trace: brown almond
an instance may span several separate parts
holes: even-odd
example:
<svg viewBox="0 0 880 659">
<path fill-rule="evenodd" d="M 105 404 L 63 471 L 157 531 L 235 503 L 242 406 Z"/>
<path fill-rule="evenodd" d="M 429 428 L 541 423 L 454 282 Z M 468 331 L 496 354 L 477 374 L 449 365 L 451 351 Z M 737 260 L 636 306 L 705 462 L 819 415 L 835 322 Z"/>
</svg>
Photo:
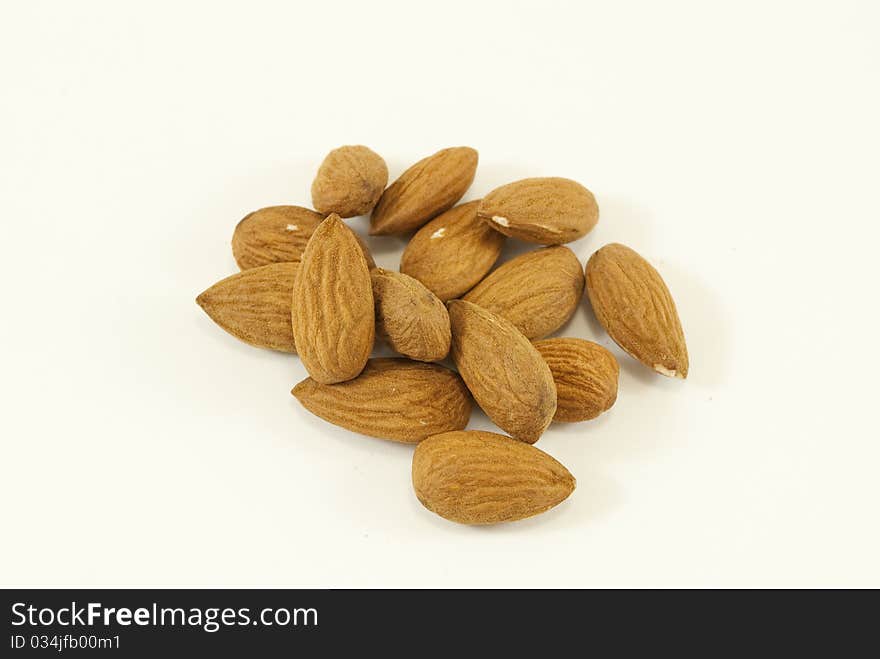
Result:
<svg viewBox="0 0 880 659">
<path fill-rule="evenodd" d="M 370 272 L 376 309 L 376 331 L 393 350 L 411 359 L 428 362 L 438 361 L 446 357 L 450 349 L 451 335 L 449 317 L 446 307 L 436 296 L 417 280 L 401 273 L 375 268 Z"/>
<path fill-rule="evenodd" d="M 293 329 L 298 352 L 310 376 L 320 384 L 330 384 L 354 378 L 362 371 L 373 348 L 375 327 L 373 295 L 367 261 L 354 233 L 346 226 L 338 215 L 332 214 L 317 227 L 305 250 L 293 294 Z"/>
<path fill-rule="evenodd" d="M 537 441 L 552 420 L 556 409 L 556 390 L 550 370 L 538 351 L 515 326 L 508 321 L 476 305 L 464 300 L 453 300 L 448 305 L 452 330 L 452 357 L 461 375 L 478 404 L 495 424 L 515 438 L 531 444 Z"/>
<path fill-rule="evenodd" d="M 554 246 L 523 254 L 499 266 L 463 298 L 509 320 L 529 339 L 541 338 L 554 332 L 567 322 L 578 308 L 583 295 L 584 277 L 578 257 L 568 248 L 563 246 Z"/>
<path fill-rule="evenodd" d="M 499 434 L 481 431 L 452 431 L 430 437 L 417 446 L 413 456 L 412 481 L 417 498 L 429 510 L 448 520 L 465 524 L 490 524 L 524 519 L 544 512 L 564 501 L 575 490 L 576 480 L 562 464 L 539 449 Z"/>
<path fill-rule="evenodd" d="M 324 159 L 311 186 L 312 201 L 315 208 L 325 214 L 335 213 L 344 218 L 365 215 L 371 211 L 381 196 L 388 182 L 388 169 L 383 158 L 367 147 L 359 146 L 344 146 L 333 150 Z"/>
<path fill-rule="evenodd" d="M 297 206 L 273 206 L 260 209 L 247 215 L 237 224 L 232 239 L 232 248 L 234 257 L 241 270 L 247 269 L 280 262 L 298 262 L 312 233 L 325 216 L 311 210 Z"/>
<path fill-rule="evenodd" d="M 669 377 L 687 378 L 689 365 L 688 354 L 683 332 L 675 304 L 665 283 L 657 271 L 642 257 L 632 249 L 621 244 L 613 243 L 603 247 L 593 254 L 586 265 L 586 289 L 596 317 L 614 341 L 629 354 L 655 371 Z"/>
<path fill-rule="evenodd" d="M 475 216 L 480 202 L 478 200 L 452 208 L 432 220 L 415 233 L 406 247 L 401 257 L 400 270 L 420 281 L 444 302 L 462 295 L 471 289 L 487 274 L 499 257 L 506 238 Z"/>
<path fill-rule="evenodd" d="M 547 178 L 528 178 L 502 186 L 494 190 L 483 199 L 477 215 L 500 233 L 528 242 L 549 245 L 568 243 L 584 236 L 597 224 L 599 213 L 598 206 L 592 193 L 579 183 L 566 178 L 551 177 Z"/>
<path fill-rule="evenodd" d="M 559 422 L 578 422 L 595 418 L 612 406 L 616 400 L 618 388 L 619 365 L 613 355 L 603 347 L 593 342 L 576 338 L 552 338 L 534 342 L 535 346 L 550 368 L 557 391 L 557 409 L 553 420 Z"/>
<path fill-rule="evenodd" d="M 471 400 L 467 389 L 459 376 L 451 370 L 438 365 L 399 359 L 374 358 L 369 360 L 361 375 L 351 380 L 336 384 L 325 385 L 308 378 L 297 384 L 292 393 L 307 410 L 329 422 L 355 432 L 375 437 L 410 443 L 418 442 L 433 434 L 462 429 L 467 425 L 471 411 Z"/>
<path fill-rule="evenodd" d="M 297 206 L 273 206 L 254 211 L 241 220 L 236 227 L 232 240 L 233 254 L 240 269 L 244 270 L 272 263 L 285 262 L 299 262 L 306 245 L 315 229 L 326 217 L 322 214 Z M 375 263 L 368 247 L 365 242 L 359 235 L 355 234 L 370 267 L 374 267 Z"/>
<path fill-rule="evenodd" d="M 254 346 L 292 353 L 297 352 L 291 324 L 291 301 L 294 285 L 300 265 L 292 262 L 271 264 L 246 270 L 221 280 L 199 295 L 196 301 L 212 320 L 229 333 L 239 339 Z"/>
<path fill-rule="evenodd" d="M 375 235 L 404 234 L 419 228 L 432 218 L 452 207 L 465 193 L 473 181 L 478 161 L 478 151 L 468 147 L 455 147 L 442 150 L 418 162 L 407 170 L 385 190 L 372 213 L 370 234 Z"/>
</svg>

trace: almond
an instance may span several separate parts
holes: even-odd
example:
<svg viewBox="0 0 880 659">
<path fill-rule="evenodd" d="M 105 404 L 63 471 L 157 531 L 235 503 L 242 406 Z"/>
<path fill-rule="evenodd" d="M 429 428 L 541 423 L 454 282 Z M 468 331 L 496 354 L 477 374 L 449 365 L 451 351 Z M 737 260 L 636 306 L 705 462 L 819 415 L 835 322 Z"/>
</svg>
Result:
<svg viewBox="0 0 880 659">
<path fill-rule="evenodd" d="M 343 146 L 332 151 L 325 157 L 312 184 L 311 191 L 313 206 L 324 214 L 335 213 L 344 218 L 364 215 L 370 212 L 379 200 L 388 182 L 388 170 L 384 160 L 377 154 L 365 146 Z"/>
<path fill-rule="evenodd" d="M 310 376 L 320 384 L 330 384 L 355 378 L 362 370 L 373 348 L 375 325 L 373 296 L 367 261 L 354 233 L 346 226 L 338 215 L 332 214 L 317 227 L 305 250 L 293 294 L 293 330 L 299 355 Z"/>
<path fill-rule="evenodd" d="M 443 213 L 418 230 L 411 239 L 401 257 L 400 270 L 420 281 L 444 302 L 461 296 L 478 283 L 489 271 L 497 260 L 506 238 L 476 217 L 479 201 L 473 201 L 453 208 Z"/>
<path fill-rule="evenodd" d="M 241 220 L 236 227 L 232 240 L 233 255 L 241 270 L 279 262 L 299 262 L 306 245 L 315 229 L 326 216 L 299 206 L 273 206 L 254 211 Z M 370 267 L 374 267 L 375 263 L 365 242 L 360 236 L 356 235 Z"/>
<path fill-rule="evenodd" d="M 578 257 L 568 248 L 563 246 L 554 246 L 523 254 L 503 264 L 490 274 L 463 298 L 509 320 L 529 339 L 541 338 L 554 332 L 568 321 L 580 305 L 584 287 L 584 277 Z"/>
<path fill-rule="evenodd" d="M 597 224 L 599 212 L 598 206 L 592 193 L 577 182 L 564 178 L 553 177 L 549 178 L 528 178 L 502 186 L 494 190 L 483 199 L 477 215 L 500 233 L 528 242 L 549 245 L 568 243 L 584 236 Z"/>
<path fill-rule="evenodd" d="M 372 213 L 370 233 L 374 235 L 404 234 L 419 228 L 429 220 L 452 207 L 465 193 L 472 183 L 476 170 L 478 159 L 478 152 L 468 147 L 455 147 L 442 150 L 418 162 L 407 170 L 385 190 Z"/>
<path fill-rule="evenodd" d="M 557 407 L 554 422 L 578 422 L 595 418 L 612 406 L 616 400 L 618 388 L 619 365 L 613 355 L 603 347 L 593 342 L 576 338 L 553 338 L 535 342 L 534 345 L 549 366 L 557 391 Z"/>
<path fill-rule="evenodd" d="M 596 317 L 614 341 L 629 354 L 657 372 L 669 377 L 686 378 L 688 373 L 688 354 L 683 332 L 675 304 L 665 283 L 659 274 L 646 260 L 633 250 L 621 244 L 613 243 L 603 247 L 593 254 L 586 266 L 586 289 Z"/>
<path fill-rule="evenodd" d="M 510 322 L 476 305 L 464 300 L 453 300 L 448 305 L 452 329 L 452 357 L 461 375 L 476 401 L 493 422 L 515 438 L 531 444 L 537 441 L 552 420 L 556 409 L 556 390 L 549 367 L 535 348 Z"/>
<path fill-rule="evenodd" d="M 467 425 L 471 411 L 471 400 L 466 387 L 459 376 L 451 370 L 438 365 L 399 359 L 376 358 L 369 360 L 361 375 L 351 380 L 336 384 L 324 385 L 308 377 L 297 385 L 291 392 L 307 410 L 329 422 L 355 432 L 375 437 L 410 443 L 418 442 L 433 434 L 462 429 Z"/>
<path fill-rule="evenodd" d="M 212 320 L 229 333 L 239 339 L 254 346 L 292 353 L 296 352 L 294 337 L 291 324 L 291 301 L 294 285 L 300 265 L 296 263 L 276 263 L 246 270 L 226 278 L 215 284 L 199 295 L 196 301 Z"/>
<path fill-rule="evenodd" d="M 499 434 L 481 431 L 452 431 L 430 437 L 417 446 L 413 456 L 412 481 L 417 498 L 429 510 L 448 520 L 465 524 L 489 524 L 518 520 L 542 513 L 564 501 L 575 490 L 576 480 L 563 465 L 541 450 Z"/>
<path fill-rule="evenodd" d="M 297 262 L 301 260 L 302 253 L 314 230 L 325 216 L 308 209 L 296 206 L 273 206 L 260 209 L 245 216 L 236 226 L 232 240 L 233 255 L 238 265 L 242 270 L 280 262 Z"/>
<path fill-rule="evenodd" d="M 376 310 L 376 330 L 392 349 L 405 356 L 415 360 L 430 362 L 444 359 L 450 350 L 451 335 L 449 317 L 446 307 L 436 296 L 417 280 L 404 274 L 377 268 L 370 271 Z"/>
</svg>

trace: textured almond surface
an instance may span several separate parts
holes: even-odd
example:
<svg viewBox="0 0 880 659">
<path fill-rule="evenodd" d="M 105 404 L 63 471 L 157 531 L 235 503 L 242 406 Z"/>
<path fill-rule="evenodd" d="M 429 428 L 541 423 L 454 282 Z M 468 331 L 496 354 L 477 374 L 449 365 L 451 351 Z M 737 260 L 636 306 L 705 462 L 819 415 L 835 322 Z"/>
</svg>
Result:
<svg viewBox="0 0 880 659">
<path fill-rule="evenodd" d="M 451 208 L 465 193 L 473 181 L 478 161 L 478 152 L 468 147 L 455 147 L 442 150 L 418 162 L 407 170 L 385 190 L 372 214 L 370 233 L 374 235 L 403 234 L 415 230 L 437 215 Z"/>
<path fill-rule="evenodd" d="M 576 338 L 553 338 L 535 342 L 535 347 L 547 363 L 553 376 L 557 392 L 557 407 L 554 422 L 578 422 L 595 418 L 612 406 L 616 400 L 618 388 L 619 365 L 613 355 L 603 347 L 593 342 Z"/>
<path fill-rule="evenodd" d="M 291 392 L 307 410 L 331 423 L 362 434 L 402 442 L 414 443 L 434 434 L 464 428 L 469 420 L 472 403 L 467 389 L 459 376 L 451 370 L 438 365 L 399 359 L 376 358 L 370 360 L 361 374 L 355 379 L 337 384 L 322 385 L 309 378 L 301 382 Z"/>
<path fill-rule="evenodd" d="M 536 442 L 552 420 L 556 409 L 556 391 L 550 369 L 538 351 L 520 331 L 508 321 L 467 301 L 453 300 L 448 305 L 452 329 L 452 357 L 462 377 L 479 405 L 495 424 L 517 439 L 530 443 Z"/>
<path fill-rule="evenodd" d="M 487 274 L 499 257 L 506 238 L 476 217 L 479 200 L 457 206 L 436 217 L 414 234 L 403 253 L 400 264 L 400 271 L 419 280 L 444 302 L 462 295 L 471 289 Z"/>
<path fill-rule="evenodd" d="M 335 213 L 322 222 L 315 231 L 305 250 L 293 294 L 293 327 L 298 353 L 310 376 L 319 383 L 330 384 L 354 378 L 361 372 L 368 359 L 374 343 L 375 322 L 372 289 L 367 260 L 354 234 Z"/>
<path fill-rule="evenodd" d="M 524 179 L 502 186 L 494 190 L 483 199 L 477 214 L 495 229 L 506 235 L 528 242 L 549 245 L 568 243 L 584 236 L 597 224 L 599 213 L 598 206 L 592 193 L 577 182 L 563 178 L 552 177 Z"/>
<path fill-rule="evenodd" d="M 490 274 L 463 298 L 509 320 L 529 339 L 540 338 L 551 334 L 568 321 L 580 305 L 584 288 L 584 277 L 580 262 L 575 254 L 567 247 L 555 246 L 526 253 L 503 264 Z"/>
<path fill-rule="evenodd" d="M 419 444 L 414 453 L 412 467 L 412 481 L 417 498 L 426 508 L 451 521 L 467 524 L 490 524 L 527 518 L 546 511 L 565 500 L 575 489 L 575 478 L 563 465 L 541 450 L 499 434 L 480 431 L 456 431 L 432 436 Z"/>
<path fill-rule="evenodd" d="M 449 353 L 451 338 L 450 323 L 446 307 L 436 296 L 417 280 L 404 274 L 377 268 L 370 271 L 376 308 L 376 331 L 396 352 L 415 360 L 431 362 L 443 359 Z"/>
<path fill-rule="evenodd" d="M 233 255 L 239 267 L 243 270 L 273 263 L 300 261 L 306 245 L 313 232 L 325 216 L 311 210 L 296 206 L 274 206 L 257 210 L 244 217 L 235 228 L 232 240 Z"/>
<path fill-rule="evenodd" d="M 614 341 L 629 354 L 659 373 L 670 377 L 687 378 L 689 364 L 686 343 L 676 307 L 667 286 L 659 274 L 646 260 L 633 250 L 621 244 L 613 243 L 603 247 L 593 254 L 586 265 L 586 289 L 596 317 Z"/>
<path fill-rule="evenodd" d="M 232 242 L 233 255 L 241 270 L 279 262 L 299 262 L 306 245 L 315 229 L 326 217 L 322 214 L 297 206 L 275 206 L 261 209 L 250 214 L 239 222 L 234 232 Z M 361 237 L 355 234 L 370 267 L 374 267 L 375 263 L 367 245 Z"/>
<path fill-rule="evenodd" d="M 377 154 L 365 146 L 343 146 L 330 152 L 323 161 L 312 184 L 311 192 L 314 208 L 325 214 L 335 213 L 344 218 L 367 214 L 373 209 L 383 192 L 388 181 L 388 171 L 385 161 Z"/>
<path fill-rule="evenodd" d="M 199 295 L 196 301 L 214 322 L 235 337 L 252 345 L 291 353 L 296 352 L 294 337 L 291 324 L 291 302 L 294 285 L 300 265 L 291 262 L 271 264 L 246 270 L 222 280 Z"/>
</svg>

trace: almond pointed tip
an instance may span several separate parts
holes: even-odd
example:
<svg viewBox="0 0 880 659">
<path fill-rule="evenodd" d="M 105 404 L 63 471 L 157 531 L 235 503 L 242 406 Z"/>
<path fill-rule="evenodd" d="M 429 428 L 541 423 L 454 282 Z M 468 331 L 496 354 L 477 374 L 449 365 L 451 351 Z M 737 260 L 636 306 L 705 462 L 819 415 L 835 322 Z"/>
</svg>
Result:
<svg viewBox="0 0 880 659">
<path fill-rule="evenodd" d="M 305 378 L 305 379 L 296 384 L 291 390 L 291 395 L 301 402 L 302 402 L 304 394 L 304 389 L 311 378 Z"/>
<path fill-rule="evenodd" d="M 684 371 L 677 369 L 670 369 L 666 367 L 662 364 L 654 364 L 653 369 L 658 373 L 667 377 L 685 380 L 687 376 L 687 372 L 685 369 Z"/>
</svg>

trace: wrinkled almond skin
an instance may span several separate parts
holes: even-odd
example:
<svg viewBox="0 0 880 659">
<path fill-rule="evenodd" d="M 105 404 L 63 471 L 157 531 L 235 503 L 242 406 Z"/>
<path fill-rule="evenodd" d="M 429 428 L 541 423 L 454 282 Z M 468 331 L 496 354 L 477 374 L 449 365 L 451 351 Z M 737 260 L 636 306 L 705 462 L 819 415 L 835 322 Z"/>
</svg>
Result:
<svg viewBox="0 0 880 659">
<path fill-rule="evenodd" d="M 593 194 L 579 183 L 566 178 L 551 177 L 547 178 L 528 178 L 502 186 L 494 190 L 483 199 L 477 215 L 496 230 L 508 236 L 528 242 L 546 245 L 552 245 L 568 243 L 584 236 L 596 225 L 599 215 L 599 209 Z"/>
<path fill-rule="evenodd" d="M 629 354 L 655 371 L 670 377 L 687 378 L 689 366 L 688 354 L 683 332 L 675 304 L 665 283 L 657 271 L 642 257 L 632 249 L 621 244 L 613 243 L 603 247 L 593 254 L 586 265 L 586 289 L 596 317 L 614 341 Z"/>
<path fill-rule="evenodd" d="M 446 357 L 450 349 L 451 335 L 449 317 L 446 307 L 436 296 L 417 280 L 401 273 L 375 268 L 370 272 L 376 309 L 376 331 L 394 351 L 415 360 L 429 362 L 438 361 Z"/>
<path fill-rule="evenodd" d="M 340 147 L 330 152 L 323 161 L 311 186 L 311 191 L 313 206 L 323 214 L 335 213 L 345 218 L 368 214 L 374 207 L 383 193 L 388 181 L 388 171 L 385 161 L 377 154 L 367 147 L 358 145 Z"/>
<path fill-rule="evenodd" d="M 499 434 L 481 431 L 455 431 L 432 436 L 419 444 L 414 453 L 412 467 L 412 481 L 417 498 L 426 508 L 448 520 L 464 524 L 490 524 L 519 520 L 542 513 L 564 501 L 575 490 L 576 480 L 563 465 L 539 449 Z"/>
<path fill-rule="evenodd" d="M 516 439 L 532 444 L 536 442 L 552 420 L 556 410 L 556 390 L 549 367 L 536 349 L 522 333 L 508 321 L 474 304 L 463 300 L 452 300 L 448 305 L 452 330 L 452 345 L 451 354 L 461 376 L 479 405 L 495 424 Z"/>
<path fill-rule="evenodd" d="M 291 324 L 291 303 L 292 293 L 300 264 L 291 262 L 271 264 L 246 270 L 222 280 L 199 295 L 196 301 L 212 320 L 229 333 L 239 339 L 254 346 L 292 353 L 296 352 L 294 337 Z"/>
<path fill-rule="evenodd" d="M 338 384 L 322 385 L 308 377 L 297 385 L 291 392 L 307 410 L 333 424 L 365 435 L 407 443 L 416 443 L 433 434 L 462 429 L 467 425 L 472 408 L 471 398 L 461 378 L 451 370 L 438 365 L 399 359 L 373 358 L 358 377 Z"/>
<path fill-rule="evenodd" d="M 578 422 L 593 419 L 610 408 L 616 400 L 618 388 L 619 366 L 613 355 L 603 347 L 593 342 L 576 338 L 553 338 L 535 342 L 535 347 L 547 363 L 553 376 L 557 392 L 557 408 L 553 420 L 557 422 Z"/>
<path fill-rule="evenodd" d="M 468 147 L 455 147 L 442 150 L 418 162 L 407 170 L 385 190 L 372 213 L 370 234 L 375 235 L 400 235 L 416 230 L 434 217 L 453 207 L 469 188 L 474 178 L 478 161 L 478 151 Z"/>
<path fill-rule="evenodd" d="M 400 271 L 419 280 L 444 302 L 461 296 L 481 281 L 498 259 L 506 238 L 475 216 L 480 202 L 478 200 L 455 207 L 443 213 L 418 230 L 410 240 L 401 257 Z"/>
<path fill-rule="evenodd" d="M 306 245 L 315 229 L 326 217 L 322 214 L 297 206 L 273 206 L 254 211 L 241 220 L 236 227 L 232 240 L 233 255 L 241 270 L 279 262 L 299 262 Z M 367 245 L 361 237 L 355 234 L 370 267 L 374 267 L 375 263 Z"/>
<path fill-rule="evenodd" d="M 310 376 L 320 384 L 331 384 L 352 379 L 362 371 L 373 348 L 375 327 L 374 306 L 368 263 L 354 234 L 336 214 L 330 216 L 317 227 L 305 250 L 293 294 L 293 329 L 299 355 Z"/>
<path fill-rule="evenodd" d="M 529 339 L 541 338 L 554 332 L 567 322 L 578 308 L 582 299 L 584 287 L 584 277 L 580 262 L 577 257 L 568 247 L 554 246 L 523 254 L 499 266 L 463 298 L 509 320 Z"/>
<path fill-rule="evenodd" d="M 274 206 L 257 210 L 244 217 L 235 228 L 232 240 L 233 255 L 240 269 L 244 270 L 277 262 L 298 262 L 312 233 L 325 216 L 319 213 L 297 206 Z"/>
</svg>

